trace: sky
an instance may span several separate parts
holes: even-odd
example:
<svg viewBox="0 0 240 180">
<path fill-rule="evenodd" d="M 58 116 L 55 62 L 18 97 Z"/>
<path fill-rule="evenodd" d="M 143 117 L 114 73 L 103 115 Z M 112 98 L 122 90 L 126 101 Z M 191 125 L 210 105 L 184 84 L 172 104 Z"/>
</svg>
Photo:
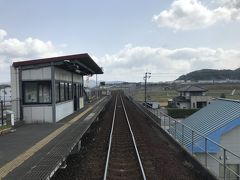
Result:
<svg viewBox="0 0 240 180">
<path fill-rule="evenodd" d="M 91 0 L 87 1 L 81 0 L 70 0 L 66 1 L 60 0 L 26 0 L 22 1 L 12 0 L 0 0 L 0 82 L 10 82 L 10 67 L 13 62 L 48 57 L 84 53 L 88 53 L 104 70 L 104 75 L 98 75 L 98 81 L 125 81 L 138 82 L 143 81 L 144 72 L 152 72 L 149 81 L 155 82 L 175 80 L 178 76 L 195 70 L 204 69 L 236 69 L 240 67 L 240 0 L 155 0 L 147 1 L 139 0 L 119 0 Z"/>
</svg>

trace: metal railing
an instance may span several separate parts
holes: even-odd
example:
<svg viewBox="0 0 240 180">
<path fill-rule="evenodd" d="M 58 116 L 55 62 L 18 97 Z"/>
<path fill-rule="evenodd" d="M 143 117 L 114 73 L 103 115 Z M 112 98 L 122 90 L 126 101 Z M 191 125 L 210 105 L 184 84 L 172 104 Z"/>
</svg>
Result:
<svg viewBox="0 0 240 180">
<path fill-rule="evenodd" d="M 240 179 L 240 156 L 207 137 L 203 135 L 199 132 L 186 125 L 162 112 L 158 109 L 154 109 L 144 106 L 143 106 L 146 110 L 152 113 L 156 118 L 152 118 L 156 124 L 162 128 L 166 132 L 185 149 L 203 164 L 207 168 L 220 179 L 228 180 Z M 213 147 L 218 150 L 216 154 L 211 148 Z M 232 168 L 233 162 L 238 168 Z"/>
<path fill-rule="evenodd" d="M 10 122 L 7 122 L 7 121 L 8 114 L 12 114 L 13 112 L 13 106 L 14 108 L 14 117 L 15 121 L 18 121 L 20 117 L 20 109 L 18 108 L 20 105 L 21 101 L 20 99 L 16 99 L 14 100 L 0 101 L 0 126 L 3 125 L 8 125 L 6 124 Z"/>
<path fill-rule="evenodd" d="M 12 101 L 5 101 L 1 100 L 0 103 L 0 126 L 3 125 L 7 124 L 6 123 L 6 115 L 8 110 L 11 110 Z"/>
</svg>

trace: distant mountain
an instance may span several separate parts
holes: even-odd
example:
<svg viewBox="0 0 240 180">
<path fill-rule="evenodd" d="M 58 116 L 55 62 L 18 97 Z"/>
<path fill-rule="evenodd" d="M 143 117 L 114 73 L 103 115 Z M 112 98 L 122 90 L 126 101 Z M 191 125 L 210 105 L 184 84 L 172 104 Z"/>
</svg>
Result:
<svg viewBox="0 0 240 180">
<path fill-rule="evenodd" d="M 86 81 L 85 79 L 84 83 L 84 87 L 87 87 L 92 88 L 96 86 L 96 81 L 94 80 L 90 80 Z M 125 82 L 123 81 L 105 81 L 106 86 L 107 85 L 112 84 L 120 84 Z M 101 81 L 98 81 L 97 85 L 99 85 Z"/>
<path fill-rule="evenodd" d="M 235 70 L 220 70 L 208 69 L 204 69 L 196 71 L 191 72 L 185 75 L 180 76 L 177 80 L 189 80 L 193 81 L 206 80 L 224 80 L 228 79 L 235 80 L 240 80 L 240 68 L 239 68 Z"/>
</svg>

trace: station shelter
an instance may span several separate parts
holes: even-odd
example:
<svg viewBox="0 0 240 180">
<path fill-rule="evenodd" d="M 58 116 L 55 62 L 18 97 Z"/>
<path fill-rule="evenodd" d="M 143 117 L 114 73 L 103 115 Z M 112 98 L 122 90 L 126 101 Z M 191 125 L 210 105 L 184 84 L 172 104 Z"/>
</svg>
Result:
<svg viewBox="0 0 240 180">
<path fill-rule="evenodd" d="M 15 117 L 15 121 L 22 121 L 26 123 L 45 123 L 43 122 L 53 123 L 57 122 L 67 116 L 84 107 L 84 84 L 83 75 L 103 74 L 103 70 L 94 61 L 88 54 L 75 54 L 77 55 L 72 55 L 24 61 L 14 62 L 11 67 L 11 77 L 12 99 L 12 109 Z"/>
</svg>

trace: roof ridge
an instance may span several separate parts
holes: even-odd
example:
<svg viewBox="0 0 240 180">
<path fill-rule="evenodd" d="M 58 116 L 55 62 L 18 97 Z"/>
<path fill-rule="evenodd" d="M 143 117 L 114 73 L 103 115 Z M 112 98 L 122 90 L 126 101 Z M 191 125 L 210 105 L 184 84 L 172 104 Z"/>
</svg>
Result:
<svg viewBox="0 0 240 180">
<path fill-rule="evenodd" d="M 191 84 L 191 85 L 184 86 L 177 89 L 177 91 L 190 91 L 191 88 L 196 88 L 200 90 L 201 91 L 205 91 L 203 92 L 208 91 L 207 89 L 200 86 Z"/>
<path fill-rule="evenodd" d="M 228 101 L 230 101 L 240 103 L 240 100 L 233 99 L 221 98 L 217 98 L 217 100 Z"/>
</svg>

